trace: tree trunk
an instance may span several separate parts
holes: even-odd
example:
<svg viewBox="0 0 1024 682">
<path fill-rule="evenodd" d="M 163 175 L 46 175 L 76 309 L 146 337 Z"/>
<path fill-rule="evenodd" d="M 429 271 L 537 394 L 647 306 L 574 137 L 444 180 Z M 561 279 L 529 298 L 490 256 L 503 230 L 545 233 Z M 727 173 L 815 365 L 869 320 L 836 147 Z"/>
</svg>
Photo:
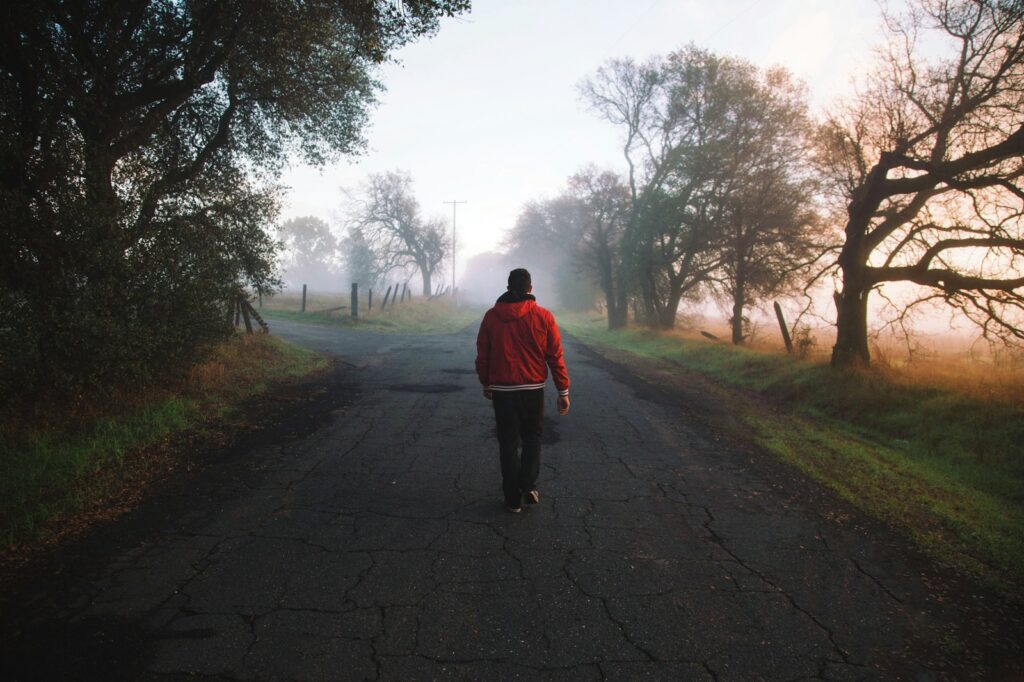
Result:
<svg viewBox="0 0 1024 682">
<path fill-rule="evenodd" d="M 732 321 L 732 343 L 735 345 L 740 345 L 744 343 L 743 326 L 743 313 L 745 305 L 744 295 L 741 288 L 737 287 L 733 298 Z"/>
<path fill-rule="evenodd" d="M 871 363 L 867 340 L 867 306 L 868 292 L 858 287 L 851 287 L 848 281 L 844 283 L 844 291 L 835 295 L 837 310 L 837 337 L 831 359 L 831 367 L 838 368 L 867 367 Z"/>
<path fill-rule="evenodd" d="M 423 289 L 422 289 L 424 298 L 431 298 L 432 292 L 431 271 L 424 265 L 419 263 L 419 268 L 421 273 L 421 277 L 423 282 Z"/>
<path fill-rule="evenodd" d="M 743 262 L 736 262 L 736 280 L 732 289 L 732 341 L 733 345 L 740 345 L 743 341 L 743 309 L 746 305 L 746 274 L 743 269 Z M 738 260 L 742 261 L 742 256 L 738 247 L 736 250 Z"/>
<path fill-rule="evenodd" d="M 870 365 L 870 357 L 867 340 L 867 299 L 873 284 L 867 277 L 867 266 L 871 249 L 868 243 L 868 237 L 871 221 L 886 196 L 882 186 L 892 165 L 892 156 L 885 151 L 855 194 L 847 208 L 848 220 L 844 230 L 845 238 L 838 260 L 842 273 L 843 291 L 834 295 L 837 311 L 837 337 L 831 359 L 831 367 L 838 369 L 843 368 L 866 367 Z"/>
<path fill-rule="evenodd" d="M 628 306 L 624 295 L 620 298 L 617 292 L 610 301 L 614 301 L 615 305 L 614 309 L 609 306 L 608 317 L 608 329 L 618 329 L 626 327 L 628 322 Z"/>
<path fill-rule="evenodd" d="M 831 359 L 831 366 L 837 369 L 870 366 L 870 356 L 867 340 L 867 301 L 871 286 L 866 273 L 868 257 L 865 241 L 870 218 L 881 201 L 868 189 L 877 182 L 869 181 L 863 193 L 852 201 L 848 207 L 849 217 L 845 230 L 845 240 L 839 255 L 838 262 L 842 272 L 843 291 L 834 295 L 837 311 L 837 336 Z M 876 180 L 885 176 L 886 168 L 879 164 L 872 171 L 871 175 Z"/>
<path fill-rule="evenodd" d="M 678 307 L 682 297 L 682 291 L 680 287 L 673 286 L 673 288 L 665 307 L 659 311 L 658 320 L 658 324 L 661 329 L 666 330 L 674 329 Z"/>
<path fill-rule="evenodd" d="M 657 289 L 655 282 L 655 277 L 649 268 L 645 268 L 641 280 L 641 291 L 644 320 L 645 324 L 650 327 L 663 327 L 662 319 L 663 311 L 659 305 Z"/>
<path fill-rule="evenodd" d="M 848 229 L 846 242 L 839 256 L 839 261 L 843 276 L 843 291 L 834 295 L 837 311 L 837 337 L 831 359 L 831 367 L 838 368 L 867 367 L 871 363 L 867 340 L 867 301 L 871 286 L 865 281 L 865 258 L 861 257 L 861 250 L 858 246 L 862 240 L 853 236 Z"/>
<path fill-rule="evenodd" d="M 624 322 L 618 322 L 623 315 L 620 311 L 619 301 L 617 295 L 613 263 L 607 248 L 602 248 L 598 258 L 600 286 L 605 299 L 607 312 L 608 328 L 613 329 L 624 326 Z"/>
</svg>

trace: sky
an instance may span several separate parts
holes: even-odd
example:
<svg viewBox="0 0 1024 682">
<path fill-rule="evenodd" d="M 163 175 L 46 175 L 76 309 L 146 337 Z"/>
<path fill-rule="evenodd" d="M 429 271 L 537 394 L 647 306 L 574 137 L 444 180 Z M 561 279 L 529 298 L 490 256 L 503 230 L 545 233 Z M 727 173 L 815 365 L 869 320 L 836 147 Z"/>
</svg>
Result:
<svg viewBox="0 0 1024 682">
<path fill-rule="evenodd" d="M 457 207 L 457 274 L 472 255 L 497 250 L 525 203 L 558 195 L 569 176 L 588 164 L 623 172 L 620 131 L 591 113 L 579 99 L 577 85 L 609 59 L 625 57 L 639 59 L 665 54 L 691 43 L 721 54 L 740 57 L 762 67 L 785 66 L 808 85 L 812 110 L 821 113 L 839 98 L 851 94 L 853 81 L 872 63 L 873 49 L 880 41 L 880 13 L 875 0 L 511 0 L 474 0 L 472 13 L 443 21 L 438 34 L 394 53 L 399 63 L 385 65 L 379 76 L 386 88 L 371 116 L 367 153 L 319 168 L 295 164 L 282 177 L 288 187 L 281 219 L 310 215 L 325 219 L 340 231 L 344 216 L 342 187 L 356 189 L 367 174 L 399 169 L 411 173 L 423 214 L 451 220 L 452 208 L 446 201 L 466 201 Z"/>
</svg>

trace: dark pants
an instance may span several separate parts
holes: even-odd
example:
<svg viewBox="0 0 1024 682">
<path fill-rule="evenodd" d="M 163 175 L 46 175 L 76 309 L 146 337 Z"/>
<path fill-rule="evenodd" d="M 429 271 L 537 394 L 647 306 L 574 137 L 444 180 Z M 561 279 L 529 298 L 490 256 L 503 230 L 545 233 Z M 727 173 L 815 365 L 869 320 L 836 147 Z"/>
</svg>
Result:
<svg viewBox="0 0 1024 682">
<path fill-rule="evenodd" d="M 521 494 L 534 488 L 539 474 L 544 396 L 543 389 L 513 391 L 494 391 L 492 395 L 497 427 L 504 494 L 507 502 L 519 501 Z M 522 447 L 521 456 L 519 450 L 520 443 Z"/>
</svg>

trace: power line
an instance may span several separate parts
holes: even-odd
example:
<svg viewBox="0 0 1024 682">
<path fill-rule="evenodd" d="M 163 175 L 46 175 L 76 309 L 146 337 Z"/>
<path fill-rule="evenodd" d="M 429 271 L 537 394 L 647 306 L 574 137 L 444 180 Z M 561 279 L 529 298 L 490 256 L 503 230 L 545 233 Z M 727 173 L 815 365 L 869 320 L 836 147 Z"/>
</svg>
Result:
<svg viewBox="0 0 1024 682">
<path fill-rule="evenodd" d="M 708 34 L 703 37 L 701 43 L 706 44 L 713 38 L 731 25 L 742 16 L 748 15 L 754 7 L 760 4 L 762 0 L 752 0 L 739 11 L 725 22 Z M 763 20 L 763 16 L 760 18 Z"/>
<path fill-rule="evenodd" d="M 645 17 L 648 14 L 653 10 L 655 6 L 659 5 L 664 0 L 653 0 L 653 2 L 642 12 L 636 15 L 635 19 L 623 33 L 614 41 L 610 45 L 609 49 L 613 49 L 630 33 L 634 30 Z"/>
</svg>

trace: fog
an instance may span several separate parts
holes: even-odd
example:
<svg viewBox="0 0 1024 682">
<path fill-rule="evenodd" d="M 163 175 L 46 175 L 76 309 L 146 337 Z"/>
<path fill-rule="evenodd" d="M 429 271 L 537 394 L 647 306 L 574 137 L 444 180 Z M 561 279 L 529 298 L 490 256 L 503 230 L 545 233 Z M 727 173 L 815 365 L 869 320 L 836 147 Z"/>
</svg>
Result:
<svg viewBox="0 0 1024 682">
<path fill-rule="evenodd" d="M 372 122 L 365 156 L 315 170 L 296 164 L 286 176 L 285 216 L 328 216 L 339 247 L 318 266 L 285 257 L 283 275 L 288 286 L 346 292 L 354 279 L 364 288 L 405 282 L 419 291 L 424 275 L 410 264 L 371 276 L 351 274 L 344 245 L 349 217 L 341 206 L 339 187 L 354 187 L 381 173 L 398 172 L 412 180 L 419 217 L 455 246 L 455 281 L 461 301 L 487 304 L 502 294 L 508 270 L 522 266 L 532 271 L 537 300 L 554 309 L 609 309 L 611 298 L 601 289 L 602 273 L 578 248 L 592 237 L 585 226 L 559 223 L 560 235 L 531 250 L 514 236 L 530 206 L 549 206 L 573 195 L 572 178 L 588 167 L 626 177 L 627 167 L 626 133 L 582 87 L 617 58 L 639 65 L 687 47 L 755 69 L 755 80 L 781 66 L 792 78 L 784 97 L 796 98 L 810 125 L 818 125 L 864 92 L 886 36 L 878 7 L 874 2 L 809 3 L 792 0 L 751 8 L 732 3 L 697 2 L 671 6 L 656 3 L 643 11 L 611 3 L 581 7 L 511 7 L 495 2 L 478 2 L 469 17 L 444 24 L 438 36 L 400 51 L 400 62 L 384 66 L 381 78 L 387 89 Z M 690 281 L 665 283 L 682 276 L 681 265 L 650 286 L 664 291 L 644 294 L 649 320 L 659 315 L 662 328 L 694 318 L 707 327 L 733 323 L 732 339 L 763 337 L 774 325 L 771 303 L 779 299 L 789 319 L 828 340 L 836 323 L 835 293 L 844 291 L 839 274 L 804 273 L 802 281 L 768 287 L 754 296 L 732 294 L 728 267 Z M 931 340 L 942 335 L 975 339 L 978 327 L 966 324 L 966 315 L 985 316 L 986 301 L 959 298 L 959 317 L 939 300 L 906 309 L 923 297 L 920 288 L 886 282 L 869 297 L 868 316 L 874 333 Z M 807 256 L 829 238 L 839 249 L 845 217 L 844 199 L 829 205 L 824 193 L 807 199 L 817 213 L 813 236 L 785 236 L 790 257 Z M 453 280 L 450 251 L 430 273 L 433 291 L 441 290 Z M 945 57 L 950 42 L 922 30 L 923 58 Z M 680 250 L 680 233 L 656 237 L 676 250 L 664 257 L 681 264 L 701 255 Z M 771 194 L 793 198 L 804 165 Z M 638 155 L 630 161 L 641 176 L 651 173 L 651 160 Z M 452 201 L 459 201 L 457 233 L 445 212 Z M 999 276 L 1019 266 L 1016 255 L 991 272 Z M 772 143 L 791 150 L 801 144 L 797 136 Z M 1014 336 L 998 325 L 985 328 L 994 336 Z M 910 251 L 894 263 L 912 263 L 919 252 Z M 631 299 L 629 315 L 635 319 L 643 306 Z M 894 254 L 878 251 L 874 264 Z"/>
</svg>

